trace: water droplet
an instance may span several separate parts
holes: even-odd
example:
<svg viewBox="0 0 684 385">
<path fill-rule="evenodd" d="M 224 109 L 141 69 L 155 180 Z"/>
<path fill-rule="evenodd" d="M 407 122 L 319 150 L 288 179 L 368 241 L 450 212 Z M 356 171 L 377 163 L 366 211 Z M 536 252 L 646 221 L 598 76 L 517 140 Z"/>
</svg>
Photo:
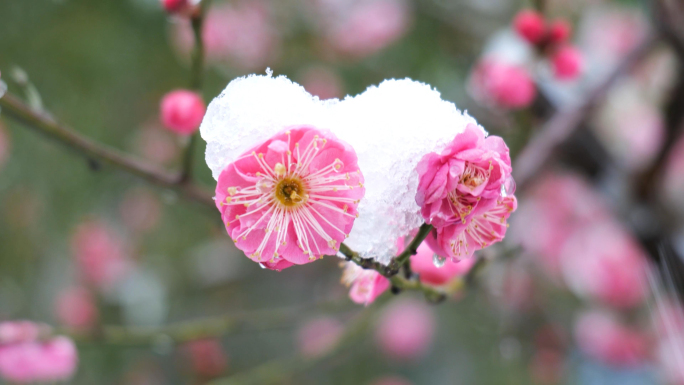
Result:
<svg viewBox="0 0 684 385">
<path fill-rule="evenodd" d="M 442 257 L 436 254 L 434 254 L 433 257 L 433 263 L 435 267 L 439 268 L 443 267 L 446 261 L 446 257 Z"/>
<path fill-rule="evenodd" d="M 503 184 L 502 183 L 501 189 L 501 193 L 502 197 L 506 197 L 514 194 L 516 190 L 516 185 L 514 180 L 512 176 L 509 176 Z"/>
<path fill-rule="evenodd" d="M 267 269 L 266 265 L 262 264 L 264 263 L 259 263 L 259 266 L 263 269 Z"/>
</svg>

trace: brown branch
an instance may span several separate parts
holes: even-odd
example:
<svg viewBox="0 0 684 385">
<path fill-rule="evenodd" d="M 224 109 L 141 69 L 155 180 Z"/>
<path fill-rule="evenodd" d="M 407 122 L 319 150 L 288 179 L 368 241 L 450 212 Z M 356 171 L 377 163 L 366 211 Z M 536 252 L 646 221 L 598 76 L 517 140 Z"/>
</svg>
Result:
<svg viewBox="0 0 684 385">
<path fill-rule="evenodd" d="M 546 164 L 556 148 L 570 137 L 587 119 L 597 104 L 604 100 L 610 88 L 627 72 L 653 49 L 657 41 L 657 37 L 650 37 L 626 56 L 623 60 L 605 80 L 591 92 L 583 103 L 574 108 L 558 111 L 531 140 L 518 156 L 513 169 L 516 182 L 519 188 L 523 188 Z"/>
<path fill-rule="evenodd" d="M 183 182 L 177 174 L 169 172 L 152 164 L 134 158 L 115 149 L 105 145 L 97 143 L 66 126 L 57 122 L 43 111 L 35 111 L 14 95 L 7 93 L 0 99 L 0 107 L 3 113 L 74 150 L 92 161 L 106 163 L 138 177 L 152 184 L 175 191 L 189 200 L 214 208 L 212 193 L 194 184 Z"/>
</svg>

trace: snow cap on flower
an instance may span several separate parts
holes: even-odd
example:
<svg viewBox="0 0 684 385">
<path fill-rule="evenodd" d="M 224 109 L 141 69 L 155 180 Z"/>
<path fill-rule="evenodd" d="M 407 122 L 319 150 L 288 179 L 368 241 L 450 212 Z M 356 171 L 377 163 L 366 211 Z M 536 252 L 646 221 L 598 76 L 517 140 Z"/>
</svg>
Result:
<svg viewBox="0 0 684 385">
<path fill-rule="evenodd" d="M 390 283 L 388 279 L 380 274 L 376 270 L 365 269 L 351 262 L 347 262 L 343 264 L 344 268 L 341 282 L 350 287 L 350 291 L 349 295 L 353 302 L 367 306 L 390 287 Z"/>
<path fill-rule="evenodd" d="M 289 127 L 310 126 L 320 130 L 329 130 L 338 138 L 352 146 L 358 157 L 358 166 L 364 177 L 365 195 L 358 207 L 359 216 L 345 243 L 364 257 L 372 257 L 386 264 L 396 254 L 395 241 L 421 225 L 424 221 L 414 200 L 419 178 L 414 169 L 422 156 L 431 152 L 441 152 L 473 119 L 461 113 L 452 103 L 442 100 L 439 93 L 427 85 L 407 79 L 401 80 L 388 80 L 377 86 L 371 87 L 358 96 L 322 101 L 306 92 L 304 88 L 282 76 L 276 78 L 269 75 L 243 77 L 232 81 L 222 93 L 210 103 L 200 129 L 202 136 L 207 142 L 206 161 L 217 180 L 226 167 L 255 146 Z"/>
<path fill-rule="evenodd" d="M 204 102 L 201 96 L 195 92 L 187 90 L 176 90 L 166 94 L 163 98 L 160 105 L 160 113 L 161 121 L 167 129 L 182 135 L 189 135 L 195 132 L 202 121 L 206 107 Z"/>
<path fill-rule="evenodd" d="M 358 168 L 356 154 L 349 145 L 337 139 L 332 133 L 309 126 L 295 126 L 285 130 L 253 148 L 225 168 L 219 177 L 216 189 L 216 205 L 221 214 L 227 230 L 238 248 L 255 261 L 266 263 L 265 267 L 277 269 L 297 264 L 304 264 L 329 255 L 335 255 L 342 241 L 347 237 L 358 214 L 356 208 L 364 193 L 363 176 Z"/>
</svg>

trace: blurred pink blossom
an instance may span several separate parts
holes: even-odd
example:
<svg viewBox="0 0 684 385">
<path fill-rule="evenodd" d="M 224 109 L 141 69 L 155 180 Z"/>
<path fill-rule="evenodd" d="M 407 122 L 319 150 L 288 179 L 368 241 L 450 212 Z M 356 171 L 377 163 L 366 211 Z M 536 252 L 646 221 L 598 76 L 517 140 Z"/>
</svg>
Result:
<svg viewBox="0 0 684 385">
<path fill-rule="evenodd" d="M 58 319 L 63 325 L 76 330 L 86 331 L 91 329 L 95 324 L 99 316 L 97 307 L 93 296 L 86 288 L 77 286 L 69 288 L 61 292 L 56 299 L 55 312 Z"/>
<path fill-rule="evenodd" d="M 608 101 L 598 114 L 598 124 L 593 125 L 598 137 L 615 158 L 628 168 L 632 170 L 641 170 L 649 166 L 662 147 L 665 137 L 665 128 L 662 114 L 657 107 L 644 100 L 643 91 L 632 83 L 614 89 L 610 92 Z"/>
<path fill-rule="evenodd" d="M 135 188 L 127 191 L 119 207 L 119 210 L 123 223 L 128 227 L 135 232 L 143 232 L 148 231 L 158 225 L 161 213 L 161 203 L 157 195 L 148 189 L 144 188 Z"/>
<path fill-rule="evenodd" d="M 580 349 L 590 357 L 609 365 L 618 366 L 634 366 L 642 364 L 647 359 L 649 340 L 647 335 L 643 332 L 634 328 L 623 325 L 615 316 L 609 313 L 598 311 L 591 311 L 582 314 L 575 323 L 575 338 Z"/>
<path fill-rule="evenodd" d="M 463 276 L 468 273 L 477 260 L 475 258 L 471 258 L 457 262 L 447 259 L 442 267 L 436 267 L 433 260 L 435 254 L 427 243 L 423 242 L 419 247 L 416 255 L 411 257 L 411 270 L 419 274 L 419 278 L 421 282 L 436 286 L 447 285 L 453 278 Z"/>
<path fill-rule="evenodd" d="M 559 80 L 574 80 L 581 74 L 583 67 L 583 60 L 582 53 L 577 48 L 567 45 L 560 48 L 552 54 L 551 59 L 555 78 Z"/>
<path fill-rule="evenodd" d="M 338 343 L 344 332 L 344 327 L 342 323 L 336 319 L 331 317 L 320 317 L 308 320 L 299 329 L 297 335 L 297 341 L 300 353 L 304 356 L 311 358 L 321 356 L 328 352 Z"/>
<path fill-rule="evenodd" d="M 542 42 L 546 35 L 546 23 L 542 14 L 534 10 L 528 9 L 519 12 L 515 17 L 513 21 L 513 27 L 517 33 L 531 44 L 536 44 Z"/>
<path fill-rule="evenodd" d="M 306 70 L 302 76 L 301 83 L 307 91 L 314 96 L 318 96 L 321 100 L 335 98 L 340 98 L 344 96 L 344 88 L 343 81 L 337 73 L 324 67 L 314 67 Z"/>
<path fill-rule="evenodd" d="M 250 258 L 268 268 L 280 269 L 291 266 L 309 263 L 327 255 L 336 255 L 339 246 L 351 229 L 357 213 L 356 208 L 365 191 L 363 184 L 364 179 L 358 166 L 356 153 L 352 147 L 336 138 L 330 131 L 317 129 L 311 126 L 296 126 L 282 131 L 250 150 L 224 169 L 218 179 L 215 202 L 220 212 L 227 231 L 238 248 Z"/>
<path fill-rule="evenodd" d="M 329 28 L 327 32 L 327 39 L 336 51 L 354 58 L 362 58 L 370 55 L 382 49 L 396 41 L 406 33 L 411 23 L 411 11 L 406 1 L 400 0 L 370 0 L 350 3 L 350 7 L 344 12 L 340 12 L 339 19 L 324 27 Z"/>
<path fill-rule="evenodd" d="M 130 270 L 131 266 L 125 255 L 123 241 L 109 226 L 98 220 L 87 220 L 78 226 L 71 240 L 72 249 L 82 277 L 88 283 L 104 289 L 109 288 L 125 276 Z"/>
<path fill-rule="evenodd" d="M 267 3 L 257 0 L 252 1 L 240 1 L 232 3 L 219 3 L 209 9 L 203 27 L 203 36 L 207 59 L 210 63 L 233 65 L 246 70 L 263 69 L 268 63 L 274 60 L 276 48 L 279 44 L 277 34 Z M 189 20 L 178 20 L 172 32 L 172 38 L 173 42 L 182 55 L 188 57 L 194 45 L 194 40 Z"/>
<path fill-rule="evenodd" d="M 630 308 L 641 304 L 650 292 L 646 274 L 649 267 L 646 256 L 637 242 L 615 223 L 596 223 L 576 232 L 567 241 L 561 255 L 561 263 L 565 280 L 571 290 L 580 296 L 619 308 Z"/>
<path fill-rule="evenodd" d="M 197 131 L 206 111 L 206 106 L 201 96 L 195 92 L 181 89 L 167 93 L 162 99 L 160 105 L 160 118 L 165 128 L 181 135 L 190 135 Z"/>
<path fill-rule="evenodd" d="M 78 358 L 75 346 L 71 340 L 63 336 L 59 336 L 48 339 L 37 339 L 45 334 L 40 330 L 47 330 L 43 324 L 36 324 L 26 321 L 20 322 L 7 322 L 0 324 L 0 330 L 6 331 L 12 329 L 22 329 L 20 338 L 4 339 L 0 345 L 0 377 L 10 382 L 23 383 L 52 383 L 60 381 L 65 381 L 72 377 L 76 369 Z"/>
<path fill-rule="evenodd" d="M 543 269 L 549 275 L 554 278 L 560 278 L 561 274 L 560 254 L 567 240 L 576 230 L 584 227 L 593 222 L 606 220 L 611 216 L 604 202 L 601 198 L 583 178 L 573 174 L 549 174 L 539 178 L 535 185 L 530 188 L 516 215 L 513 219 L 510 240 L 520 243 L 523 247 Z"/>
<path fill-rule="evenodd" d="M 173 134 L 162 128 L 155 121 L 155 124 L 148 124 L 141 129 L 135 139 L 135 146 L 144 159 L 163 165 L 167 165 L 177 158 L 179 153 L 179 149 L 177 145 Z"/>
<path fill-rule="evenodd" d="M 485 58 L 476 65 L 471 74 L 469 84 L 469 88 L 475 99 L 482 103 L 498 108 L 507 110 L 512 109 L 521 109 L 530 106 L 535 99 L 537 91 L 532 77 L 524 67 L 518 65 L 506 63 L 498 59 L 493 58 Z"/>
<path fill-rule="evenodd" d="M 393 358 L 400 360 L 414 360 L 419 358 L 427 352 L 432 343 L 436 326 L 436 320 L 432 309 L 425 302 L 412 299 L 399 299 L 387 306 L 380 317 L 376 329 L 376 340 L 381 350 Z"/>
<path fill-rule="evenodd" d="M 203 339 L 189 342 L 186 344 L 185 348 L 190 357 L 190 362 L 194 371 L 198 374 L 206 378 L 214 378 L 223 374 L 226 370 L 228 366 L 228 357 L 219 340 L 215 339 Z"/>
<path fill-rule="evenodd" d="M 590 50 L 591 54 L 600 57 L 597 61 L 606 60 L 617 61 L 636 47 L 648 34 L 648 22 L 645 16 L 637 10 L 624 7 L 592 7 L 590 12 L 585 18 L 582 33 L 583 44 Z"/>
<path fill-rule="evenodd" d="M 34 341 L 45 336 L 50 334 L 51 328 L 47 325 L 30 321 L 21 320 L 19 321 L 8 321 L 0 323 L 0 345 Z"/>
<path fill-rule="evenodd" d="M 388 279 L 374 270 L 368 270 L 364 269 L 352 262 L 345 263 L 342 278 L 342 282 L 346 285 L 350 287 L 349 295 L 353 302 L 367 306 L 390 287 L 390 283 Z"/>
</svg>

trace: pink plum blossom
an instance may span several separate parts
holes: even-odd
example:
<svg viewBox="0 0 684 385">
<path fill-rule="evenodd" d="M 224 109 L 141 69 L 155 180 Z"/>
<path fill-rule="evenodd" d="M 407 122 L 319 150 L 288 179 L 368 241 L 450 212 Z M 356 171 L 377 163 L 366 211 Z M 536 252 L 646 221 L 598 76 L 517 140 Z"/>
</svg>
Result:
<svg viewBox="0 0 684 385">
<path fill-rule="evenodd" d="M 623 325 L 613 314 L 598 311 L 590 311 L 581 315 L 575 323 L 575 338 L 580 349 L 590 357 L 609 365 L 618 366 L 635 366 L 644 362 L 647 357 L 649 345 L 648 336 L 644 333 L 637 329 Z"/>
<path fill-rule="evenodd" d="M 477 64 L 472 73 L 470 78 L 469 87 L 476 99 L 481 102 L 496 108 L 507 110 L 521 109 L 530 106 L 536 97 L 537 91 L 532 77 L 524 67 L 518 65 L 506 63 L 498 59 L 493 58 L 485 58 Z"/>
<path fill-rule="evenodd" d="M 433 251 L 442 257 L 449 258 L 456 262 L 469 257 L 476 251 L 500 241 L 504 238 L 508 226 L 506 222 L 510 215 L 517 207 L 517 200 L 513 195 L 503 198 L 488 199 L 480 201 L 472 213 L 466 217 L 464 221 L 448 225 L 434 230 L 426 239 Z"/>
<path fill-rule="evenodd" d="M 442 267 L 436 267 L 433 261 L 434 253 L 427 243 L 423 242 L 419 247 L 416 254 L 410 258 L 412 271 L 418 274 L 421 282 L 431 285 L 438 286 L 446 285 L 455 278 L 463 276 L 468 273 L 476 261 L 476 259 L 472 258 L 457 262 L 447 259 Z"/>
<path fill-rule="evenodd" d="M 363 177 L 358 167 L 356 153 L 349 145 L 337 139 L 332 133 L 309 126 L 299 126 L 288 128 L 243 154 L 234 162 L 228 165 L 219 176 L 216 191 L 216 205 L 221 213 L 227 230 L 237 246 L 250 258 L 269 268 L 279 270 L 295 264 L 305 264 L 327 255 L 335 255 L 341 243 L 349 233 L 357 216 L 357 205 L 364 194 Z"/>
<path fill-rule="evenodd" d="M 583 67 L 583 60 L 582 53 L 577 48 L 568 45 L 560 48 L 552 55 L 551 59 L 555 77 L 560 80 L 575 80 L 580 74 Z"/>
<path fill-rule="evenodd" d="M 198 129 L 206 110 L 206 106 L 201 96 L 195 92 L 187 90 L 176 90 L 166 94 L 163 98 L 160 104 L 160 115 L 163 125 L 168 129 L 182 135 L 189 135 L 193 133 Z"/>
<path fill-rule="evenodd" d="M 408 29 L 410 22 L 410 12 L 406 2 L 398 0 L 374 0 L 359 2 L 353 6 L 348 14 L 328 32 L 328 40 L 335 50 L 343 54 L 358 58 L 366 57 L 384 48 L 402 37 Z"/>
<path fill-rule="evenodd" d="M 297 341 L 300 351 L 303 356 L 313 358 L 324 354 L 331 350 L 338 343 L 344 332 L 344 327 L 342 323 L 336 319 L 331 317 L 320 317 L 309 320 L 299 328 L 297 335 Z"/>
<path fill-rule="evenodd" d="M 631 236 L 616 224 L 612 223 L 597 223 L 576 232 L 566 243 L 561 255 L 561 261 L 565 280 L 571 290 L 582 297 L 594 300 L 618 308 L 631 308 L 643 303 L 649 292 L 649 287 L 646 274 L 649 267 L 645 253 Z"/>
<path fill-rule="evenodd" d="M 87 283 L 103 288 L 111 287 L 126 275 L 130 270 L 130 264 L 126 257 L 124 250 L 124 244 L 121 238 L 106 224 L 97 220 L 88 220 L 78 226 L 71 240 L 72 249 L 81 274 Z"/>
<path fill-rule="evenodd" d="M 224 373 L 228 366 L 228 357 L 219 340 L 215 339 L 203 339 L 190 342 L 185 345 L 185 349 L 190 357 L 190 363 L 195 373 L 207 378 L 212 378 L 217 377 Z"/>
<path fill-rule="evenodd" d="M 119 213 L 124 224 L 134 232 L 143 232 L 148 231 L 155 227 L 159 221 L 161 213 L 161 204 L 158 197 L 153 192 L 148 189 L 142 188 L 135 188 L 127 191 L 119 207 Z"/>
<path fill-rule="evenodd" d="M 531 44 L 536 44 L 541 42 L 545 38 L 546 32 L 546 27 L 544 17 L 539 12 L 528 9 L 519 12 L 515 17 L 513 23 L 513 27 L 517 33 Z"/>
<path fill-rule="evenodd" d="M 417 165 L 419 180 L 416 202 L 421 208 L 421 212 L 427 223 L 439 228 L 458 222 L 464 223 L 467 217 L 473 213 L 479 205 L 481 200 L 498 199 L 502 187 L 510 177 L 512 169 L 508 148 L 501 138 L 496 136 L 485 137 L 484 132 L 473 124 L 469 124 L 463 133 L 457 135 L 451 143 L 440 154 L 430 153 L 424 156 Z"/>
<path fill-rule="evenodd" d="M 380 318 L 376 327 L 376 340 L 381 350 L 393 358 L 400 360 L 414 360 L 424 355 L 431 346 L 436 328 L 436 320 L 432 309 L 424 302 L 411 299 L 402 299 L 394 302 L 386 308 Z"/>
<path fill-rule="evenodd" d="M 267 5 L 262 1 L 255 0 L 230 3 L 221 3 L 209 8 L 204 22 L 202 34 L 208 62 L 215 64 L 227 64 L 236 66 L 242 69 L 263 69 L 275 56 L 275 49 L 278 45 L 277 32 L 274 28 L 274 24 Z M 188 57 L 194 45 L 194 38 L 189 20 L 179 20 L 174 26 L 171 38 L 183 56 Z"/>
<path fill-rule="evenodd" d="M 375 270 L 365 269 L 351 262 L 347 262 L 344 267 L 342 278 L 342 282 L 346 285 L 350 287 L 349 295 L 353 302 L 367 306 L 390 287 L 390 281 Z"/>
<path fill-rule="evenodd" d="M 75 346 L 71 340 L 62 336 L 47 338 L 50 330 L 47 326 L 26 321 L 6 322 L 0 324 L 0 334 L 3 338 L 0 342 L 0 377 L 10 382 L 23 383 L 53 383 L 59 381 L 65 381 L 72 377 L 76 369 L 78 358 Z"/>
<path fill-rule="evenodd" d="M 57 317 L 62 324 L 70 328 L 77 330 L 83 330 L 87 331 L 93 327 L 98 318 L 98 310 L 92 294 L 85 287 L 72 287 L 65 290 L 59 294 L 56 300 L 55 312 Z"/>
</svg>

